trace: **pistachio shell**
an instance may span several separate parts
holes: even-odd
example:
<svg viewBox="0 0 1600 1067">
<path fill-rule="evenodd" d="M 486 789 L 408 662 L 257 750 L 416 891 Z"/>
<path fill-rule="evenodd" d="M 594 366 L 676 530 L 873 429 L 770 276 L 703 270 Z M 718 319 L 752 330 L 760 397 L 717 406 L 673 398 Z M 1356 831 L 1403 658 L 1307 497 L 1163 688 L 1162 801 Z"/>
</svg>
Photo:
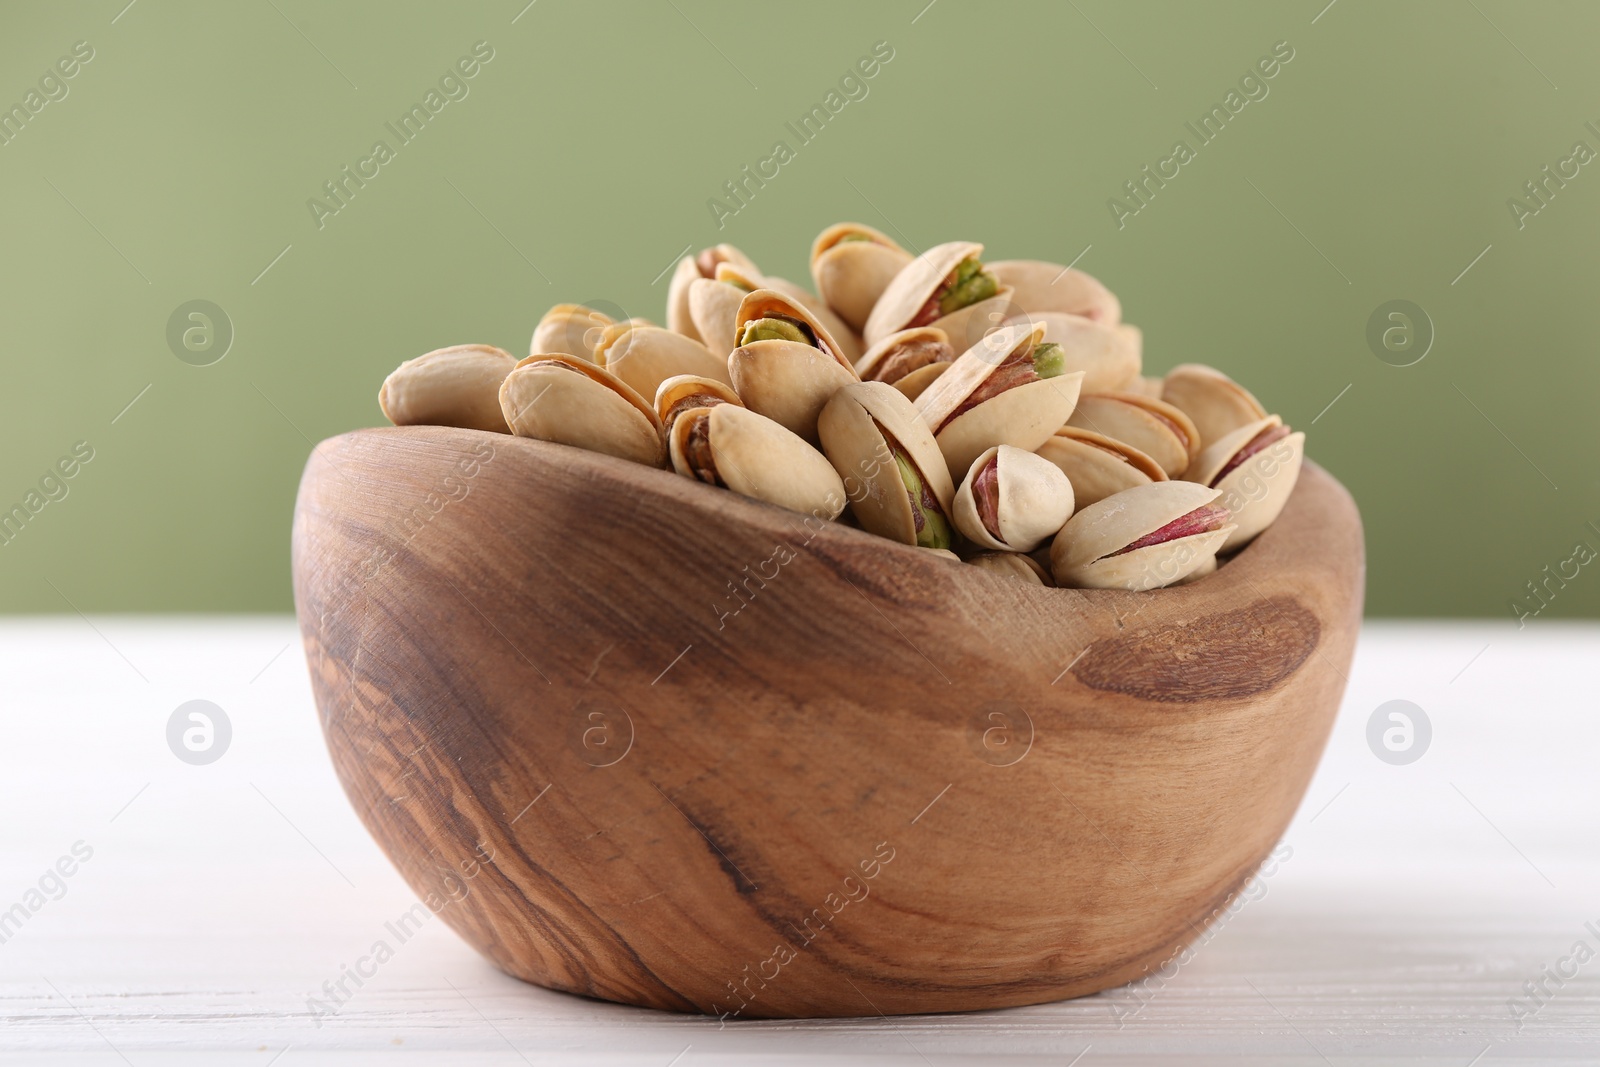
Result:
<svg viewBox="0 0 1600 1067">
<path fill-rule="evenodd" d="M 1199 436 L 1193 424 L 1182 411 L 1164 402 L 1135 393 L 1103 393 L 1082 395 L 1068 423 L 1073 427 L 1090 430 L 1129 444 L 1154 459 L 1170 477 L 1176 477 L 1186 470 L 1199 452 Z"/>
<path fill-rule="evenodd" d="M 1134 486 L 1169 480 L 1167 474 L 1153 459 L 1132 446 L 1097 433 L 1065 425 L 1037 450 L 1036 454 L 1056 465 L 1072 483 L 1078 508 L 1082 508 Z"/>
<path fill-rule="evenodd" d="M 677 375 L 664 380 L 656 390 L 654 398 L 654 408 L 663 425 L 665 432 L 670 435 L 672 425 L 684 412 L 699 407 L 706 407 L 721 403 L 731 403 L 737 406 L 743 406 L 736 393 L 721 380 L 695 375 Z"/>
<path fill-rule="evenodd" d="M 1267 412 L 1250 392 L 1219 371 L 1201 364 L 1181 364 L 1168 372 L 1162 384 L 1161 399 L 1185 412 L 1193 422 L 1199 434 L 1202 449 L 1244 425 L 1267 417 Z"/>
<path fill-rule="evenodd" d="M 828 460 L 814 448 L 772 420 L 733 403 L 686 411 L 674 424 L 670 447 L 673 468 L 680 474 L 700 480 L 712 480 L 738 494 L 830 520 L 838 516 L 845 504 L 844 486 Z M 710 456 L 710 469 L 697 463 L 691 439 L 703 425 Z"/>
<path fill-rule="evenodd" d="M 508 429 L 497 398 L 500 385 L 517 361 L 508 353 L 490 345 L 468 344 L 438 349 L 404 362 L 384 380 L 378 395 L 379 406 L 394 425 L 443 425 L 506 433 Z"/>
<path fill-rule="evenodd" d="M 688 301 L 688 290 L 692 281 L 698 278 L 714 279 L 717 264 L 725 262 L 730 263 L 754 275 L 759 275 L 759 271 L 748 257 L 733 245 L 721 244 L 701 251 L 694 257 L 684 257 L 678 262 L 669 285 L 667 308 L 667 328 L 697 340 L 702 340 L 692 321 Z"/>
<path fill-rule="evenodd" d="M 843 480 L 853 514 L 865 530 L 908 544 L 918 544 L 917 517 L 912 506 L 910 491 L 895 455 L 896 448 L 909 461 L 932 496 L 942 518 L 950 515 L 953 487 L 936 442 L 911 401 L 885 382 L 847 384 L 831 398 L 818 419 L 818 430 L 825 453 Z"/>
<path fill-rule="evenodd" d="M 854 366 L 862 381 L 877 380 L 892 385 L 905 374 L 906 354 L 915 353 L 919 358 L 940 362 L 951 362 L 958 353 L 950 345 L 948 336 L 941 328 L 926 326 L 899 331 L 886 337 L 870 348 Z"/>
<path fill-rule="evenodd" d="M 660 421 L 647 401 L 617 377 L 586 360 L 565 354 L 532 355 L 518 363 L 500 386 L 499 399 L 506 423 L 515 435 L 570 445 L 657 467 L 664 465 L 665 450 Z"/>
<path fill-rule="evenodd" d="M 859 223 L 839 223 L 825 229 L 813 243 L 810 262 L 813 281 L 819 296 L 851 329 L 859 333 L 863 329 L 873 307 L 889 283 L 912 259 L 912 255 L 881 232 Z M 845 240 L 852 237 L 866 238 Z"/>
<path fill-rule="evenodd" d="M 532 354 L 563 353 L 587 359 L 591 357 L 604 329 L 614 324 L 616 320 L 601 312 L 584 305 L 566 303 L 554 306 L 541 318 L 534 331 L 529 351 Z"/>
<path fill-rule="evenodd" d="M 763 286 L 781 293 L 802 306 L 825 328 L 838 345 L 837 349 L 851 364 L 862 357 L 864 349 L 861 339 L 853 329 L 819 298 L 800 286 L 783 278 L 768 275 L 762 281 Z"/>
<path fill-rule="evenodd" d="M 1243 426 L 1210 445 L 1201 454 L 1192 468 L 1197 482 L 1214 487 L 1222 492 L 1221 503 L 1229 509 L 1236 528 L 1219 551 L 1226 553 L 1242 547 L 1275 521 L 1293 491 L 1303 460 L 1305 433 L 1290 433 L 1248 455 L 1225 474 L 1220 473 L 1261 435 L 1282 428 L 1280 416 L 1273 415 Z"/>
<path fill-rule="evenodd" d="M 760 340 L 734 349 L 728 359 L 732 384 L 747 407 L 774 419 L 809 442 L 817 442 L 816 421 L 824 405 L 840 387 L 859 380 L 827 328 L 802 304 L 774 290 L 759 289 L 745 296 L 735 317 L 735 337 L 742 333 L 747 322 L 771 315 L 802 321 L 817 340 L 817 346 L 779 339 Z"/>
<path fill-rule="evenodd" d="M 970 541 L 989 549 L 1021 553 L 1030 552 L 1055 534 L 1070 517 L 1074 507 L 1074 488 L 1064 473 L 1051 462 L 1036 455 L 1008 445 L 998 445 L 977 456 L 955 495 L 952 515 L 958 528 Z M 979 480 L 994 459 L 994 531 L 985 523 L 979 498 L 983 491 Z"/>
<path fill-rule="evenodd" d="M 1014 289 L 1013 301 L 1027 313 L 1057 312 L 1081 316 L 1107 325 L 1121 322 L 1121 306 L 1115 295 L 1093 276 L 1059 264 L 1029 260 L 1007 260 L 988 264 L 988 269 L 1000 283 Z"/>
<path fill-rule="evenodd" d="M 715 355 L 701 343 L 674 332 L 655 326 L 636 326 L 625 323 L 606 328 L 595 350 L 594 362 L 614 374 L 642 396 L 653 397 L 662 381 L 679 374 L 693 374 L 731 384 L 725 359 Z"/>
<path fill-rule="evenodd" d="M 1053 587 L 1054 582 L 1040 565 L 1028 555 L 1010 552 L 986 552 L 973 557 L 966 562 L 997 575 L 1020 580 L 1028 584 Z"/>
<path fill-rule="evenodd" d="M 1212 555 L 1203 559 L 1199 566 L 1173 584 L 1181 586 L 1190 584 L 1216 572 L 1218 565 L 1216 556 Z"/>
<path fill-rule="evenodd" d="M 934 246 L 910 261 L 887 286 L 873 308 L 863 329 L 863 339 L 868 346 L 873 345 L 891 333 L 904 329 L 962 260 L 981 255 L 983 245 L 972 242 L 957 241 Z"/>
<path fill-rule="evenodd" d="M 1052 572 L 1058 584 L 1066 586 L 1141 590 L 1162 587 L 1182 579 L 1213 556 L 1234 528 L 1231 524 L 1124 552 L 1127 547 L 1197 509 L 1210 505 L 1221 496 L 1220 491 L 1191 482 L 1167 481 L 1131 488 L 1080 510 L 1063 526 L 1051 547 Z"/>
<path fill-rule="evenodd" d="M 1085 374 L 1083 389 L 1085 394 L 1120 391 L 1139 376 L 1142 359 L 1142 334 L 1137 329 L 1060 312 L 1034 312 L 1008 320 L 1008 324 L 1030 320 L 1045 323 L 1044 341 L 1059 344 L 1064 351 L 1067 371 L 1083 370 Z"/>
<path fill-rule="evenodd" d="M 703 345 L 714 354 L 725 355 L 735 347 L 735 334 L 733 322 L 746 291 L 724 281 L 696 278 L 689 283 L 687 300 L 690 320 Z"/>
<path fill-rule="evenodd" d="M 949 369 L 951 363 L 935 363 L 912 372 L 897 380 L 894 384 L 895 388 L 913 401 L 917 400 L 926 389 Z"/>
<path fill-rule="evenodd" d="M 1040 447 L 1068 420 L 1078 399 L 1083 375 L 1077 371 L 1012 387 L 952 418 L 953 413 L 1017 350 L 1037 346 L 1043 334 L 1043 324 L 1020 324 L 999 329 L 962 354 L 916 399 L 916 406 L 933 432 L 953 476 L 964 477 L 975 458 L 992 445 L 1007 444 L 1031 452 Z"/>
</svg>

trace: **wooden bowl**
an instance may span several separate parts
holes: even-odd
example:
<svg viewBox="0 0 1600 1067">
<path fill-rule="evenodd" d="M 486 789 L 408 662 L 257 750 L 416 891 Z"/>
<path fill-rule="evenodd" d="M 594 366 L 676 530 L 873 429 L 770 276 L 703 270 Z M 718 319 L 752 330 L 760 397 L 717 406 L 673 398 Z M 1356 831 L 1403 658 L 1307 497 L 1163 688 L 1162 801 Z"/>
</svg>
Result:
<svg viewBox="0 0 1600 1067">
<path fill-rule="evenodd" d="M 469 430 L 418 427 L 361 430 L 322 442 L 307 463 L 292 531 L 295 596 L 313 685 L 333 763 L 359 816 L 426 905 L 504 971 L 542 986 L 630 1004 L 739 1017 L 875 1015 L 994 1008 L 1079 996 L 1136 979 L 1195 938 L 1269 853 L 1301 800 L 1341 700 L 1363 603 L 1364 553 L 1359 515 L 1345 489 L 1309 462 L 1280 520 L 1216 574 L 1189 586 L 1144 593 L 1039 588 L 634 464 L 562 446 Z"/>
</svg>

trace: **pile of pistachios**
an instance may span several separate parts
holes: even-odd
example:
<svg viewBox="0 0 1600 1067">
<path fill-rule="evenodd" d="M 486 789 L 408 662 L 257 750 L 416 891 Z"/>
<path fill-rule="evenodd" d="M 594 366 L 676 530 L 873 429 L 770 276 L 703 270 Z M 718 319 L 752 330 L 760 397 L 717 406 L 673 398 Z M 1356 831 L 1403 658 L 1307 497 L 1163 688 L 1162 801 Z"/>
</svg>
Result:
<svg viewBox="0 0 1600 1067">
<path fill-rule="evenodd" d="M 1123 321 L 1119 299 L 1092 276 L 1059 264 L 1028 260 L 984 263 L 981 244 L 953 241 L 913 254 L 871 226 L 844 222 L 824 229 L 811 246 L 813 292 L 762 271 L 740 250 L 725 243 L 680 260 L 670 283 L 664 328 L 640 317 L 620 321 L 584 304 L 557 304 L 540 319 L 525 360 L 488 345 L 456 345 L 406 361 L 386 378 L 378 398 L 394 425 L 448 425 L 522 436 L 605 453 L 914 546 L 1029 582 L 1087 588 L 1153 589 L 1202 577 L 1268 527 L 1283 508 L 1299 474 L 1305 441 L 1244 388 L 1213 368 L 1185 362 L 1159 378 L 1142 375 L 1142 333 Z"/>
</svg>

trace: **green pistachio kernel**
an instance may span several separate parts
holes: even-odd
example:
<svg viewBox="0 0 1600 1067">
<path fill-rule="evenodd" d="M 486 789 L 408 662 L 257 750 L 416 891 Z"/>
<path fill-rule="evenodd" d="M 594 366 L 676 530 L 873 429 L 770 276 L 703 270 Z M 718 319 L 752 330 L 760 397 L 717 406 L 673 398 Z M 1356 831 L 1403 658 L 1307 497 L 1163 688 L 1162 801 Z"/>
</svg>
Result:
<svg viewBox="0 0 1600 1067">
<path fill-rule="evenodd" d="M 798 324 L 788 319 L 776 317 L 765 317 L 749 321 L 745 326 L 739 338 L 739 345 L 746 345 L 759 340 L 783 340 L 805 344 L 810 344 L 811 340 L 806 331 Z"/>
<path fill-rule="evenodd" d="M 932 493 L 927 487 L 914 464 L 899 448 L 894 447 L 893 454 L 912 507 L 917 546 L 926 548 L 949 549 L 952 542 L 951 528 Z"/>
<path fill-rule="evenodd" d="M 1042 379 L 1058 376 L 1065 371 L 1065 356 L 1061 346 L 1055 343 L 1046 342 L 1038 345 L 1033 349 L 1031 358 L 1036 374 Z"/>
<path fill-rule="evenodd" d="M 982 264 L 975 257 L 962 260 L 953 273 L 952 284 L 940 298 L 939 307 L 941 315 L 947 315 L 995 295 L 999 287 L 996 279 L 984 269 Z"/>
</svg>

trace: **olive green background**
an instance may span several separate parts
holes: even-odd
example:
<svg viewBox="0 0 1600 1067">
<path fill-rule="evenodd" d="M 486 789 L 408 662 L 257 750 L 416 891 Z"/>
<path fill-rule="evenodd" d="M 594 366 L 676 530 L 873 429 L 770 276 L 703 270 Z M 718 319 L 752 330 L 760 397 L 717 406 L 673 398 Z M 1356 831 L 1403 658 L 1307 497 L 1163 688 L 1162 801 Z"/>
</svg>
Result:
<svg viewBox="0 0 1600 1067">
<path fill-rule="evenodd" d="M 1600 124 L 1599 9 L 1591 4 L 1305 2 L 1198 4 L 904 2 L 766 5 L 679 0 L 615 4 L 512 0 L 435 6 L 274 0 L 9 3 L 0 15 L 0 103 L 19 102 L 52 62 L 86 39 L 96 55 L 0 154 L 1 508 L 18 502 L 77 440 L 96 455 L 0 554 L 0 611 L 248 611 L 289 609 L 288 536 L 296 482 L 313 441 L 381 420 L 374 394 L 398 361 L 449 343 L 482 341 L 524 354 L 535 320 L 552 302 L 600 300 L 661 321 L 669 266 L 683 248 L 732 241 L 770 272 L 804 281 L 809 240 L 836 219 L 865 220 L 917 248 L 955 238 L 985 241 L 990 258 L 1074 259 L 1113 288 L 1145 335 L 1147 370 L 1203 359 L 1235 375 L 1309 438 L 1309 453 L 1351 488 L 1367 521 L 1371 614 L 1512 616 L 1509 602 L 1583 540 L 1600 549 L 1600 488 L 1595 303 L 1600 165 L 1585 167 L 1520 231 L 1505 202 Z M 481 39 L 495 58 L 321 230 L 306 203 L 378 139 Z M 1215 103 L 1280 40 L 1295 58 L 1121 230 L 1106 205 L 1145 164 L 1154 164 Z M 1367 317 L 1392 298 L 1422 305 L 1438 336 L 1420 364 L 1392 367 L 1368 350 Z M 180 362 L 166 340 L 168 316 L 195 298 L 222 306 L 236 331 L 230 352 L 211 367 Z M 785 130 L 881 40 L 895 55 L 809 145 Z M 796 156 L 719 230 L 706 202 L 781 139 Z M 1539 618 L 1600 615 L 1600 576 L 1582 571 Z"/>
</svg>

